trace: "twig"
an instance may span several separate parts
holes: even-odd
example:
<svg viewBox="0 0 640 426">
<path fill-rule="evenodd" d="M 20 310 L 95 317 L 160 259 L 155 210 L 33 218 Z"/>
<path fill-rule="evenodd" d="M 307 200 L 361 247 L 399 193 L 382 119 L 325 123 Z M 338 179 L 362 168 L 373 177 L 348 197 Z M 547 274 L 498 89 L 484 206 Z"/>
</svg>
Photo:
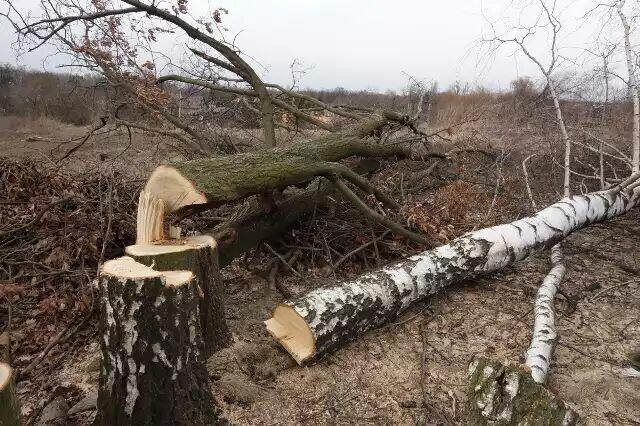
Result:
<svg viewBox="0 0 640 426">
<path fill-rule="evenodd" d="M 403 227 L 399 224 L 384 217 L 379 214 L 372 209 L 365 203 L 340 179 L 332 179 L 332 182 L 343 195 L 348 200 L 359 210 L 368 217 L 382 224 L 394 232 L 420 244 L 431 245 L 431 242 L 425 237 L 419 234 L 411 232 Z"/>
<path fill-rule="evenodd" d="M 63 199 L 53 202 L 49 204 L 38 213 L 34 219 L 27 223 L 17 228 L 11 229 L 0 234 L 0 239 L 6 238 L 6 237 L 22 231 L 29 228 L 37 223 L 44 215 L 47 211 L 56 206 L 65 203 L 77 197 L 68 197 Z"/>
<path fill-rule="evenodd" d="M 379 236 L 364 244 L 348 253 L 341 258 L 334 264 L 334 268 L 338 269 L 340 265 L 352 256 L 383 239 L 392 231 L 386 230 Z"/>
<path fill-rule="evenodd" d="M 301 274 L 290 265 L 289 264 L 282 256 L 267 243 L 264 243 L 264 246 L 273 254 L 278 257 L 285 266 L 293 273 L 300 278 L 304 278 Z"/>
<path fill-rule="evenodd" d="M 610 286 L 601 290 L 597 293 L 592 296 L 589 300 L 592 301 L 594 300 L 603 294 L 611 290 L 628 285 L 632 283 L 635 283 L 639 281 L 637 280 L 632 280 L 611 286 Z"/>
</svg>

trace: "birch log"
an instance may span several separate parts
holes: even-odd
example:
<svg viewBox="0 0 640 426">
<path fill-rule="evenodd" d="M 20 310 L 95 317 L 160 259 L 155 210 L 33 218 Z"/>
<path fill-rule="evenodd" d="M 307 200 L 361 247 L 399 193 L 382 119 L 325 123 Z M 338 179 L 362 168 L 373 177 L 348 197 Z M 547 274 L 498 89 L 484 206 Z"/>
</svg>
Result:
<svg viewBox="0 0 640 426">
<path fill-rule="evenodd" d="M 231 343 L 231 335 L 227 326 L 224 314 L 223 289 L 218 263 L 218 253 L 216 241 L 211 236 L 191 236 L 182 239 L 157 241 L 151 244 L 139 244 L 127 247 L 125 253 L 137 261 L 158 271 L 187 270 L 194 273 L 198 282 L 197 292 L 199 304 L 200 326 L 207 356 Z"/>
<path fill-rule="evenodd" d="M 557 336 L 555 323 L 554 302 L 554 298 L 566 272 L 563 260 L 562 250 L 559 244 L 552 248 L 551 253 L 551 258 L 552 268 L 543 281 L 538 291 L 534 307 L 534 329 L 531 343 L 527 352 L 525 364 L 531 369 L 532 378 L 538 383 L 545 383 L 549 373 L 549 367 Z"/>
<path fill-rule="evenodd" d="M 137 262 L 128 256 L 106 262 L 101 271 L 100 287 L 101 295 L 101 309 L 100 318 L 103 334 L 100 342 L 103 360 L 99 383 L 96 425 L 132 425 L 215 424 L 219 422 L 219 416 L 208 386 L 208 378 L 202 355 L 203 346 L 199 331 L 198 304 L 195 288 L 197 280 L 190 271 L 158 272 Z"/>
<path fill-rule="evenodd" d="M 267 329 L 301 365 L 309 362 L 352 340 L 365 331 L 378 326 L 395 317 L 413 303 L 461 280 L 501 269 L 538 251 L 552 247 L 573 232 L 595 222 L 600 222 L 625 213 L 638 203 L 639 190 L 632 192 L 601 192 L 567 197 L 529 217 L 509 223 L 487 228 L 467 234 L 454 240 L 449 244 L 413 256 L 377 271 L 366 274 L 356 280 L 314 290 L 296 299 L 282 303 L 275 308 L 271 318 L 265 322 Z"/>
<path fill-rule="evenodd" d="M 5 426 L 20 426 L 20 409 L 15 391 L 14 374 L 12 369 L 8 364 L 0 363 L 0 425 Z"/>
</svg>

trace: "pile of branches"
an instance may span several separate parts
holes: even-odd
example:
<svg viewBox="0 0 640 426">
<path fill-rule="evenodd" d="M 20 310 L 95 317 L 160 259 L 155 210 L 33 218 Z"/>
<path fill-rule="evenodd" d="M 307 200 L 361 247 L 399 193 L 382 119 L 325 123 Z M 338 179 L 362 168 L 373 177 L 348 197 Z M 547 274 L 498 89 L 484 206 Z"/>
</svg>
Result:
<svg viewBox="0 0 640 426">
<path fill-rule="evenodd" d="M 97 310 L 91 283 L 95 276 L 100 261 L 121 254 L 126 245 L 132 243 L 134 237 L 136 182 L 128 182 L 122 176 L 101 168 L 88 174 L 74 175 L 49 165 L 32 160 L 17 160 L 0 157 L 0 243 L 0 330 L 10 328 L 13 364 L 25 377 L 40 365 L 47 354 L 55 345 L 68 339 L 73 332 L 78 331 Z"/>
</svg>

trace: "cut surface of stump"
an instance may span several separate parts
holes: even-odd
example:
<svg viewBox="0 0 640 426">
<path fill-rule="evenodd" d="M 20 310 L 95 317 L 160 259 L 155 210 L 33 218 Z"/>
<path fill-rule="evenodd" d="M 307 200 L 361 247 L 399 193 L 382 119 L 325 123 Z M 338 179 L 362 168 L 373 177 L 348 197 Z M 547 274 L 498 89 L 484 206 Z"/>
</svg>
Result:
<svg viewBox="0 0 640 426">
<path fill-rule="evenodd" d="M 137 244 L 126 248 L 126 253 L 138 262 L 150 267 L 157 271 L 183 270 L 190 271 L 196 276 L 198 283 L 196 290 L 199 304 L 200 326 L 205 345 L 205 354 L 208 355 L 229 344 L 232 339 L 224 315 L 223 288 L 218 265 L 218 255 L 216 242 L 211 236 L 202 235 L 188 237 L 176 240 L 165 240 L 156 242 L 152 244 Z"/>
<path fill-rule="evenodd" d="M 13 369 L 8 364 L 0 363 L 0 425 L 5 426 L 20 426 L 20 409 L 15 390 L 14 377 Z"/>
<path fill-rule="evenodd" d="M 198 310 L 197 279 L 191 271 L 157 271 L 136 261 L 129 256 L 105 262 L 100 275 L 101 307 L 100 318 L 103 335 L 100 342 L 103 360 L 99 384 L 96 425 L 115 425 L 218 424 L 222 421 L 209 389 L 207 372 L 205 368 Z"/>
<path fill-rule="evenodd" d="M 481 357 L 476 357 L 469 366 L 469 381 L 468 390 L 469 404 L 467 424 L 476 425 L 549 425 L 567 426 L 576 424 L 579 416 L 560 399 L 532 378 L 530 371 L 517 364 L 504 363 L 498 360 Z"/>
</svg>

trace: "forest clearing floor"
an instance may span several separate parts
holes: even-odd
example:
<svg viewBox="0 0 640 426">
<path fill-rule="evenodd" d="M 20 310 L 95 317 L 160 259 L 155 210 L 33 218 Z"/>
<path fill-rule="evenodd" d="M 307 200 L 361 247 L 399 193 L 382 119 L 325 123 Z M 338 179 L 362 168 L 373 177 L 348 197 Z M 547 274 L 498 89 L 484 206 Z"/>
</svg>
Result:
<svg viewBox="0 0 640 426">
<path fill-rule="evenodd" d="M 235 343 L 207 360 L 213 391 L 231 422 L 239 424 L 465 424 L 467 367 L 474 354 L 492 355 L 511 361 L 523 361 L 532 331 L 534 297 L 549 267 L 549 252 L 542 252 L 498 273 L 462 283 L 408 309 L 393 323 L 367 333 L 354 342 L 310 366 L 298 367 L 267 333 L 263 323 L 282 297 L 255 269 L 238 260 L 223 271 L 226 296 L 226 314 Z M 630 377 L 628 353 L 640 350 L 640 214 L 636 211 L 611 222 L 593 226 L 569 236 L 564 245 L 568 274 L 556 303 L 559 339 L 548 387 L 576 409 L 586 425 L 640 425 L 640 377 Z M 485 217 L 494 185 L 470 186 L 451 180 L 439 184 L 443 191 L 419 184 L 413 197 L 407 194 L 407 213 L 415 224 L 432 225 L 438 244 L 469 230 L 475 224 L 484 226 L 515 218 L 530 211 L 522 188 L 514 195 L 509 190 L 495 202 L 494 217 Z M 24 414 L 33 418 L 50 401 L 61 395 L 70 406 L 96 390 L 99 368 L 98 335 L 95 313 L 66 341 L 52 349 L 32 373 L 17 385 Z M 44 344 L 70 324 L 71 315 L 60 306 L 70 288 L 37 282 L 7 295 L 13 299 L 13 330 L 18 341 L 17 366 L 22 369 L 38 355 Z M 304 232 L 326 242 L 325 235 L 318 232 L 318 223 L 336 234 L 328 242 L 343 254 L 366 242 L 365 237 L 382 232 L 357 222 L 358 213 L 340 204 L 332 212 L 313 217 L 314 225 L 303 226 L 286 237 L 283 245 L 306 245 L 313 254 L 322 246 L 304 242 Z M 281 270 L 279 283 L 297 293 L 352 277 L 374 267 L 377 255 L 371 247 L 367 255 L 347 261 L 339 271 L 332 272 L 328 265 L 304 257 L 299 276 Z M 376 176 L 376 183 L 403 200 L 412 169 L 400 161 Z M 448 219 L 436 222 L 443 212 L 431 211 L 424 218 L 416 216 L 429 201 L 418 193 L 430 191 L 444 196 L 458 194 L 449 203 Z M 411 249 L 391 237 L 380 241 L 382 263 L 411 254 Z M 534 190 L 548 201 L 556 198 L 540 170 L 539 182 L 533 182 Z M 142 137 L 134 143 L 138 153 L 124 162 L 143 161 L 146 143 Z M 94 414 L 87 412 L 69 417 L 70 424 L 89 424 Z M 42 222 L 64 222 L 65 233 L 76 213 L 63 217 L 45 217 Z M 122 205 L 132 206 L 138 187 L 119 190 L 128 197 Z M 95 151 L 82 149 L 83 161 L 96 161 Z M 89 280 L 74 287 L 90 298 Z M 101 247 L 99 220 L 95 219 L 95 247 Z M 130 208 L 116 218 L 123 223 L 135 216 Z M 471 212 L 464 221 L 453 209 L 460 206 Z M 86 313 L 94 303 L 88 300 L 73 313 Z M 111 160 L 128 145 L 125 141 L 109 154 Z M 268 263 L 263 253 L 252 259 L 256 262 Z M 117 244 L 132 243 L 122 235 Z M 53 306 L 43 306 L 44 294 Z M 163 155 L 146 159 L 150 165 Z M 0 319 L 6 320 L 6 312 L 0 308 Z M 80 278 L 70 276 L 67 285 Z M 49 256 L 44 247 L 39 255 Z M 109 257 L 118 250 L 106 250 Z M 20 158 L 34 154 L 17 153 Z M 35 141 L 43 146 L 52 142 Z"/>
<path fill-rule="evenodd" d="M 453 287 L 409 309 L 393 323 L 365 334 L 358 340 L 312 365 L 300 368 L 270 337 L 262 323 L 282 297 L 265 282 L 236 267 L 225 270 L 228 321 L 235 337 L 234 345 L 211 356 L 208 362 L 214 392 L 230 420 L 237 424 L 464 424 L 468 364 L 475 354 L 492 355 L 506 360 L 522 361 L 530 339 L 533 321 L 532 306 L 537 287 L 549 268 L 546 251 L 505 270 Z M 584 425 L 636 425 L 640 423 L 640 378 L 627 375 L 629 351 L 637 350 L 640 339 L 640 227 L 638 214 L 634 213 L 612 223 L 597 225 L 571 236 L 564 245 L 568 273 L 563 289 L 569 300 L 560 295 L 556 301 L 557 321 L 560 337 L 548 386 L 580 413 Z M 89 346 L 78 348 L 68 357 L 63 370 L 49 379 L 53 383 L 77 386 L 84 393 L 95 391 L 97 380 L 97 342 L 92 338 Z M 291 275 L 285 280 L 288 286 L 316 287 L 320 282 L 301 282 Z"/>
</svg>

